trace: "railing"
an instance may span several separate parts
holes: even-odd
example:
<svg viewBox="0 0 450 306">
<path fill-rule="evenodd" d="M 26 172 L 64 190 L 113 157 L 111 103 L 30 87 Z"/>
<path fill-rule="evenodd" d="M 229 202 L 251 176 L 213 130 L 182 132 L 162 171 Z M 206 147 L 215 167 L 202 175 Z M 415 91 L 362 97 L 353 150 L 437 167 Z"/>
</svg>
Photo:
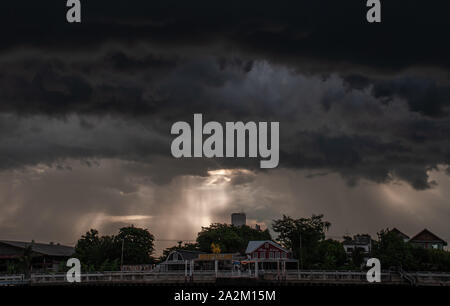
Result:
<svg viewBox="0 0 450 306">
<path fill-rule="evenodd" d="M 81 274 L 81 282 L 88 283 L 171 283 L 198 282 L 215 282 L 217 278 L 255 278 L 255 271 L 242 271 L 218 270 L 217 272 L 213 270 L 199 270 L 193 271 L 192 275 L 182 270 L 180 271 L 156 272 L 152 271 L 108 272 L 102 272 Z M 286 270 L 284 274 L 281 270 L 258 270 L 258 277 L 263 280 L 270 281 L 281 281 L 305 283 L 346 284 L 352 284 L 367 283 L 366 273 L 357 271 L 325 271 L 297 270 Z M 410 278 L 415 280 L 414 284 L 435 285 L 446 285 L 450 286 L 450 273 L 424 272 L 407 273 L 402 275 L 391 271 L 381 272 L 381 282 L 391 284 L 409 284 L 404 281 Z M 67 283 L 66 273 L 59 273 L 57 274 L 32 274 L 30 279 L 25 279 L 23 275 L 12 275 L 0 276 L 0 285 L 39 284 L 62 284 Z"/>
<path fill-rule="evenodd" d="M 409 285 L 415 286 L 416 284 L 416 280 L 415 276 L 409 273 L 408 273 L 401 268 L 400 267 L 399 272 L 400 276 L 405 280 L 411 284 Z"/>
<path fill-rule="evenodd" d="M 15 285 L 20 284 L 24 282 L 24 275 L 22 274 L 18 275 L 0 275 L 0 285 Z"/>
<path fill-rule="evenodd" d="M 417 284 L 434 284 L 438 283 L 444 285 L 450 284 L 450 273 L 434 272 L 417 272 L 412 274 L 415 278 Z"/>
<path fill-rule="evenodd" d="M 89 282 L 93 283 L 100 282 L 179 282 L 184 281 L 184 273 L 182 274 L 178 272 L 159 272 L 157 273 L 144 271 L 146 272 L 102 272 L 81 274 L 81 282 Z M 55 274 L 51 275 L 45 274 L 32 274 L 30 280 L 31 284 L 54 283 L 60 283 L 67 282 L 66 274 Z M 215 275 L 211 275 L 212 280 Z"/>
</svg>

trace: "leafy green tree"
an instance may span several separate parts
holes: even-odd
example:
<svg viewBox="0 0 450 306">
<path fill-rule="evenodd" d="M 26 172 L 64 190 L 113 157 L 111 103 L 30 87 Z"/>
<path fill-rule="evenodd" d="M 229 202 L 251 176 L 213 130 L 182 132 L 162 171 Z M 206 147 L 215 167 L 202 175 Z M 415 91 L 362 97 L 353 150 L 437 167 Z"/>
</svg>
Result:
<svg viewBox="0 0 450 306">
<path fill-rule="evenodd" d="M 110 256 L 116 256 L 115 254 L 111 254 L 110 249 L 113 248 L 113 245 L 107 245 L 112 243 L 112 238 L 107 236 L 100 237 L 98 231 L 94 229 L 90 230 L 78 240 L 75 249 L 75 256 L 79 259 L 83 266 L 85 270 L 91 270 L 90 266 L 94 269 L 99 266 Z"/>
<path fill-rule="evenodd" d="M 197 242 L 199 250 L 210 253 L 211 251 L 211 243 L 219 246 L 222 253 L 234 253 L 238 252 L 242 254 L 244 253 L 249 241 L 254 240 L 272 240 L 268 230 L 263 231 L 257 230 L 245 225 L 237 227 L 232 225 L 226 224 L 215 223 L 207 227 L 202 227 L 202 230 L 198 233 Z"/>
<path fill-rule="evenodd" d="M 393 267 L 401 267 L 408 270 L 415 269 L 417 265 L 416 260 L 413 255 L 412 246 L 408 243 L 404 242 L 402 238 L 396 233 L 387 229 L 385 230 L 381 230 L 378 234 L 378 241 L 373 245 L 372 255 L 380 260 L 384 267 L 388 268 Z"/>
<path fill-rule="evenodd" d="M 76 256 L 81 262 L 84 271 L 109 270 L 116 270 L 120 268 L 122 252 L 122 243 L 123 245 L 123 264 L 147 264 L 153 262 L 152 254 L 154 250 L 154 236 L 147 230 L 131 226 L 121 228 L 117 236 L 99 236 L 98 230 L 92 229 L 80 238 L 77 243 L 75 249 Z"/>
<path fill-rule="evenodd" d="M 119 269 L 120 267 L 120 263 L 118 258 L 111 260 L 108 258 L 100 265 L 99 270 L 102 271 L 115 271 Z"/>
<path fill-rule="evenodd" d="M 366 255 L 364 252 L 364 249 L 359 247 L 355 247 L 351 255 L 351 261 L 354 269 L 361 269 L 362 265 L 363 266 Z"/>
<path fill-rule="evenodd" d="M 388 229 L 378 232 L 378 240 L 374 245 L 373 252 L 373 256 L 380 259 L 381 263 L 385 268 L 396 267 L 401 267 L 405 270 L 410 271 L 435 271 L 446 272 L 450 271 L 450 252 L 443 250 L 426 249 L 421 247 L 416 246 L 408 242 L 406 242 L 394 232 L 393 232 Z"/>
<path fill-rule="evenodd" d="M 123 257 L 123 263 L 131 265 L 136 264 L 148 264 L 153 262 L 152 255 L 154 251 L 154 237 L 148 230 L 132 226 L 121 228 L 118 235 L 114 239 L 115 243 L 121 246 L 123 241 L 124 248 Z"/>
<path fill-rule="evenodd" d="M 292 250 L 294 257 L 301 260 L 301 265 L 305 268 L 313 268 L 317 263 L 318 250 L 319 242 L 325 239 L 325 231 L 329 229 L 331 223 L 327 221 L 323 221 L 323 215 L 314 215 L 310 218 L 304 218 L 294 219 L 288 216 L 282 215 L 284 216 L 280 219 L 273 220 L 272 228 L 278 235 L 277 240 L 286 248 Z"/>
<path fill-rule="evenodd" d="M 328 240 L 323 240 L 318 243 L 316 262 L 315 264 L 318 269 L 329 269 L 327 270 L 336 269 L 340 269 L 344 268 L 347 260 L 347 256 L 343 247 L 342 243 L 338 241 L 330 239 L 326 239 Z"/>
<path fill-rule="evenodd" d="M 429 262 L 430 264 L 427 270 L 432 271 L 449 272 L 450 272 L 450 252 L 443 250 L 437 250 L 431 249 L 433 250 L 427 250 L 429 253 Z M 420 269 L 422 270 L 426 270 L 427 269 Z"/>
</svg>

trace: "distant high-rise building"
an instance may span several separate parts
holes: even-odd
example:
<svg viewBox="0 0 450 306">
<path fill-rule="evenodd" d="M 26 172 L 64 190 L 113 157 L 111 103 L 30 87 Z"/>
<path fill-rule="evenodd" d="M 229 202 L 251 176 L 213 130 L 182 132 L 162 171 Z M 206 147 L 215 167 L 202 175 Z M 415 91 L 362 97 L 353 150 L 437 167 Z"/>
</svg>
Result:
<svg viewBox="0 0 450 306">
<path fill-rule="evenodd" d="M 241 226 L 246 225 L 246 214 L 244 213 L 232 213 L 231 216 L 231 224 L 235 226 Z"/>
</svg>

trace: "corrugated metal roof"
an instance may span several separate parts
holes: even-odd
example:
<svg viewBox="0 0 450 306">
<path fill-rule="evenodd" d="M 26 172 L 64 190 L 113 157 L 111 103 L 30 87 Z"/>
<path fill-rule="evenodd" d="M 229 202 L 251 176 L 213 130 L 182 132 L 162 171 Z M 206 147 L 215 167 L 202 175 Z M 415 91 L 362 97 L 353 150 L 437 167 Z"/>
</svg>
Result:
<svg viewBox="0 0 450 306">
<path fill-rule="evenodd" d="M 52 256 L 63 256 L 67 257 L 73 255 L 75 251 L 74 247 L 67 246 L 63 245 L 53 244 L 49 244 L 30 242 L 12 241 L 4 240 L 0 240 L 0 243 L 23 249 L 24 249 L 30 246 L 32 247 L 32 251 L 38 253 L 45 255 Z"/>
</svg>

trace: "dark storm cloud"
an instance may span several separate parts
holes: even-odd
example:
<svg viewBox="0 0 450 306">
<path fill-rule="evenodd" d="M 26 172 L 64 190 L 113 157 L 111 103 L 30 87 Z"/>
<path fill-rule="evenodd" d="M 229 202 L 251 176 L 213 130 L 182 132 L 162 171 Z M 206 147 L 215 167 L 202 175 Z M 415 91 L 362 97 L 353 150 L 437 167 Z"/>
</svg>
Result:
<svg viewBox="0 0 450 306">
<path fill-rule="evenodd" d="M 245 72 L 250 71 L 255 60 L 265 60 L 290 66 L 302 73 L 316 72 L 328 76 L 334 72 L 346 75 L 350 72 L 363 71 L 368 74 L 378 71 L 391 74 L 414 68 L 416 73 L 423 74 L 422 68 L 444 69 L 448 75 L 450 47 L 449 37 L 450 23 L 445 13 L 450 9 L 448 2 L 440 1 L 425 6 L 419 1 L 383 3 L 383 22 L 379 24 L 368 24 L 365 19 L 365 1 L 298 1 L 291 3 L 240 1 L 217 2 L 203 1 L 188 3 L 181 1 L 144 1 L 114 2 L 101 1 L 82 1 L 83 19 L 82 24 L 68 24 L 65 20 L 65 1 L 47 1 L 43 3 L 7 3 L 0 11 L 3 33 L 0 48 L 7 59 L 21 61 L 21 68 L 29 74 L 17 75 L 15 67 L 2 67 L 2 111 L 55 114 L 78 113 L 112 113 L 139 115 L 153 113 L 168 105 L 173 107 L 173 102 L 165 100 L 164 92 L 152 92 L 146 95 L 143 82 L 137 83 L 139 77 L 148 83 L 155 83 L 160 71 L 180 73 L 176 68 L 186 56 L 217 57 L 222 70 L 231 65 L 240 67 Z M 407 98 L 412 110 L 431 116 L 441 115 L 448 95 L 448 87 L 436 83 L 431 74 L 423 80 L 378 80 L 373 90 L 374 95 L 384 101 L 389 100 L 394 94 Z M 221 85 L 228 77 L 217 74 L 208 74 L 211 68 L 196 65 L 193 71 L 180 72 L 213 85 Z M 189 99 L 198 88 L 183 89 L 179 96 L 197 110 L 196 99 Z M 171 91 L 183 85 L 181 80 L 176 84 L 169 84 L 159 90 Z M 108 73 L 125 74 L 128 79 L 108 79 Z M 20 49 L 33 50 L 24 58 L 20 58 Z M 143 44 L 158 48 L 158 52 L 145 50 Z M 52 55 L 58 58 L 49 63 L 44 59 Z M 100 58 L 92 56 L 106 49 Z M 357 75 L 360 81 L 371 76 Z M 142 76 L 141 71 L 151 71 Z M 66 62 L 73 62 L 69 68 Z M 77 60 L 80 55 L 86 58 Z M 136 55 L 134 50 L 141 49 Z"/>
<path fill-rule="evenodd" d="M 83 21 L 81 25 L 68 24 L 65 20 L 65 1 L 52 0 L 43 2 L 10 2 L 2 4 L 0 15 L 3 32 L 1 45 L 3 50 L 23 46 L 37 46 L 47 49 L 72 51 L 95 47 L 106 42 L 140 43 L 144 41 L 170 46 L 203 45 L 220 42 L 226 44 L 231 50 L 238 49 L 280 61 L 304 62 L 312 60 L 321 61 L 321 65 L 338 68 L 355 65 L 368 66 L 389 71 L 405 68 L 415 65 L 426 65 L 449 68 L 450 44 L 448 40 L 450 24 L 447 14 L 450 9 L 448 1 L 438 0 L 426 5 L 421 0 L 405 1 L 385 1 L 383 5 L 381 24 L 368 24 L 365 19 L 367 9 L 366 1 L 356 0 L 341 2 L 329 0 L 317 1 L 283 1 L 275 3 L 271 1 L 197 1 L 193 2 L 177 1 L 153 1 L 137 0 L 124 2 L 100 0 L 94 1 L 82 1 Z"/>
<path fill-rule="evenodd" d="M 0 168 L 5 169 L 37 164 L 59 162 L 67 158 L 88 159 L 116 158 L 151 163 L 157 158 L 170 156 L 170 125 L 179 120 L 192 121 L 193 112 L 203 113 L 206 121 L 279 121 L 281 125 L 280 167 L 317 169 L 340 173 L 352 186 L 362 178 L 382 183 L 401 178 L 419 190 L 431 187 L 427 171 L 450 161 L 448 105 L 450 92 L 448 79 L 450 44 L 448 40 L 450 26 L 446 13 L 447 2 L 439 1 L 423 7 L 419 1 L 408 1 L 407 5 L 388 2 L 383 4 L 383 23 L 369 25 L 365 20 L 365 1 L 298 1 L 294 4 L 241 1 L 216 2 L 152 1 L 111 2 L 107 1 L 83 1 L 83 24 L 65 23 L 65 1 L 47 1 L 43 3 L 7 3 L 0 12 L 2 31 L 0 66 L 0 112 L 4 115 L 0 127 L 2 138 Z M 168 182 L 172 177 L 183 174 L 206 175 L 208 169 L 227 168 L 257 168 L 256 161 L 235 159 L 164 162 L 154 169 L 159 182 Z"/>
<path fill-rule="evenodd" d="M 297 217 L 323 213 L 333 224 L 334 235 L 340 236 L 347 231 L 375 233 L 383 227 L 396 226 L 411 234 L 430 224 L 445 237 L 448 233 L 448 186 L 450 182 L 450 120 L 449 116 L 450 78 L 450 2 L 443 0 L 426 3 L 422 0 L 382 1 L 382 24 L 367 24 L 365 0 L 229 1 L 134 0 L 130 1 L 82 0 L 82 24 L 67 24 L 66 19 L 66 0 L 4 1 L 0 4 L 0 202 L 0 231 L 7 239 L 50 240 L 71 244 L 90 228 L 97 228 L 104 234 L 114 234 L 120 226 L 132 224 L 148 228 L 160 239 L 193 239 L 200 228 L 214 222 L 229 222 L 229 213 L 246 210 L 250 222 L 268 225 L 283 213 Z M 280 121 L 280 168 L 261 172 L 257 159 L 174 159 L 170 153 L 170 126 L 179 119 L 192 123 L 193 113 L 203 113 L 204 121 Z"/>
<path fill-rule="evenodd" d="M 428 180 L 427 171 L 439 164 L 448 164 L 450 144 L 447 140 L 449 126 L 447 118 L 433 119 L 411 111 L 403 101 L 394 96 L 390 102 L 379 101 L 368 88 L 348 90 L 343 79 L 336 76 L 326 79 L 301 75 L 283 67 L 261 62 L 252 63 L 252 70 L 241 69 L 246 65 L 231 59 L 225 67 L 222 61 L 211 57 L 204 58 L 186 57 L 175 65 L 156 71 L 157 78 L 145 70 L 130 74 L 116 71 L 103 63 L 109 59 L 110 55 L 99 55 L 100 60 L 84 63 L 97 71 L 94 75 L 77 71 L 77 75 L 90 83 L 91 97 L 72 103 L 69 98 L 59 112 L 51 112 L 51 105 L 59 101 L 42 99 L 37 95 L 34 103 L 22 103 L 20 111 L 9 109 L 13 114 L 3 117 L 5 134 L 2 149 L 2 169 L 45 162 L 49 163 L 67 158 L 115 158 L 151 163 L 159 156 L 170 157 L 170 125 L 177 120 L 192 122 L 192 113 L 203 112 L 205 121 L 257 121 L 278 120 L 282 126 L 280 144 L 280 167 L 319 169 L 340 173 L 352 186 L 363 178 L 381 183 L 399 179 L 406 181 L 419 190 L 433 186 Z M 166 183 L 175 176 L 184 174 L 207 175 L 207 169 L 232 168 L 258 169 L 257 161 L 245 159 L 182 160 L 168 159 L 153 168 L 155 181 Z M 69 94 L 67 84 L 55 81 L 54 74 L 72 75 L 74 63 L 67 62 L 63 68 L 52 65 L 45 66 L 44 74 L 39 67 L 19 73 L 19 69 L 10 70 L 27 78 L 35 78 L 34 74 L 45 77 L 40 81 L 49 90 Z M 22 92 L 17 92 L 11 99 L 20 99 Z M 16 105 L 6 103 L 3 107 Z M 50 119 L 57 114 L 59 119 Z M 100 79 L 97 74 L 107 76 Z"/>
<path fill-rule="evenodd" d="M 379 99 L 384 103 L 389 103 L 395 97 L 399 97 L 407 101 L 411 111 L 418 112 L 427 116 L 434 117 L 447 116 L 450 106 L 450 86 L 445 84 L 438 84 L 437 81 L 438 80 L 420 77 L 404 77 L 386 80 L 368 79 L 370 78 L 360 75 L 349 75 L 344 78 L 347 85 L 351 88 L 362 90 L 372 85 L 371 91 L 374 97 Z"/>
</svg>

